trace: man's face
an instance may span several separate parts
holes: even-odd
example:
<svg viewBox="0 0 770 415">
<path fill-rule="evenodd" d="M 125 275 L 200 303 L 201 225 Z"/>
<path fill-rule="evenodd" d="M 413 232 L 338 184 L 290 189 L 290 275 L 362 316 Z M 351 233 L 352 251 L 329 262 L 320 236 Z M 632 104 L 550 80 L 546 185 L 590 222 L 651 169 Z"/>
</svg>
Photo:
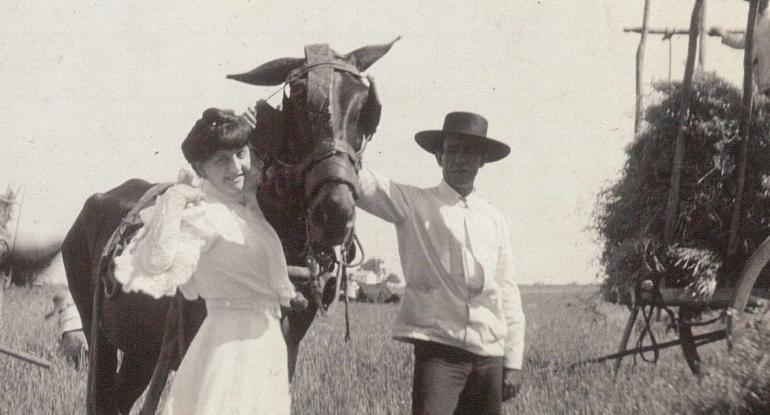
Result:
<svg viewBox="0 0 770 415">
<path fill-rule="evenodd" d="M 442 168 L 444 181 L 461 194 L 466 195 L 473 189 L 474 181 L 480 167 L 483 166 L 483 147 L 477 143 L 472 143 L 457 137 L 449 136 L 444 139 L 443 146 L 443 152 L 436 154 L 439 164 Z"/>
</svg>

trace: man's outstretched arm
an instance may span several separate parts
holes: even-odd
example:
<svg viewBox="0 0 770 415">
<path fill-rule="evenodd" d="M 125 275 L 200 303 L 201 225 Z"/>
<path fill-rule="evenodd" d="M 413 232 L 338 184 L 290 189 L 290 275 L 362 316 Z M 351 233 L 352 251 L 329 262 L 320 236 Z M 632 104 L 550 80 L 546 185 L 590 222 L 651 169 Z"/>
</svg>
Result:
<svg viewBox="0 0 770 415">
<path fill-rule="evenodd" d="M 357 205 L 365 211 L 391 223 L 397 224 L 405 220 L 409 207 L 408 199 L 405 193 L 405 186 L 393 182 L 388 178 L 379 174 L 368 168 L 363 168 L 359 174 L 359 178 L 361 193 L 357 201 Z"/>
</svg>

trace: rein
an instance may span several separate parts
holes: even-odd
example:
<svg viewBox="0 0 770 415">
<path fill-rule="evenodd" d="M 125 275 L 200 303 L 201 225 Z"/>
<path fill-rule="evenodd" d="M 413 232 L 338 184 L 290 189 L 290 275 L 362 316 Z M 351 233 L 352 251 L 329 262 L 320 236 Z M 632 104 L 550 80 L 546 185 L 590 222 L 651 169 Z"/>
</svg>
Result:
<svg viewBox="0 0 770 415">
<path fill-rule="evenodd" d="M 319 309 L 323 315 L 327 315 L 339 301 L 340 292 L 342 292 L 345 309 L 345 342 L 350 340 L 350 330 L 349 303 L 347 294 L 348 282 L 348 274 L 347 269 L 361 265 L 365 259 L 365 255 L 363 246 L 352 228 L 342 244 L 332 247 L 332 253 L 328 254 L 321 252 L 315 252 L 309 244 L 310 236 L 308 230 L 306 237 L 306 261 L 311 271 L 310 276 L 315 282 L 314 286 L 318 287 L 319 294 L 326 291 L 325 285 L 330 278 L 324 279 L 320 271 L 322 263 L 327 266 L 330 264 L 332 269 L 336 266 L 336 274 L 333 298 L 328 305 L 324 305 L 322 300 L 319 303 Z M 356 245 L 360 250 L 359 261 L 351 264 L 348 259 L 350 253 L 355 251 Z M 320 281 L 324 281 L 324 286 L 320 287 Z"/>
</svg>

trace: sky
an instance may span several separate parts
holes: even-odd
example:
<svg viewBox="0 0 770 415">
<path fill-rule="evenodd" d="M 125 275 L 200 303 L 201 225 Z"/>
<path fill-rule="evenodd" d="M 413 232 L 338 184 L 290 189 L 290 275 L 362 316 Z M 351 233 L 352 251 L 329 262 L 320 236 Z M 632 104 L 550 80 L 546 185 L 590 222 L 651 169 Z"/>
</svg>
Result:
<svg viewBox="0 0 770 415">
<path fill-rule="evenodd" d="M 0 21 L 0 191 L 7 186 L 24 191 L 18 218 L 19 241 L 40 241 L 64 236 L 88 195 L 107 190 L 134 176 L 151 181 L 171 181 L 184 163 L 179 144 L 205 108 L 216 107 L 242 111 L 276 88 L 251 86 L 225 79 L 225 74 L 245 72 L 269 60 L 286 56 L 301 57 L 305 44 L 326 43 L 340 53 L 402 37 L 390 51 L 367 71 L 377 80 L 384 113 L 377 132 L 365 155 L 365 164 L 399 182 L 428 187 L 438 184 L 442 174 L 433 156 L 419 149 L 412 138 L 419 130 L 440 129 L 445 113 L 459 109 L 483 114 L 489 121 L 488 135 L 512 146 L 510 157 L 482 168 L 477 179 L 477 191 L 503 212 L 509 223 L 520 284 L 594 283 L 600 281 L 599 244 L 588 228 L 598 192 L 616 180 L 625 160 L 624 148 L 633 138 L 635 55 L 639 35 L 623 33 L 622 27 L 642 24 L 642 0 L 609 0 L 582 2 L 558 0 L 373 1 L 357 2 L 322 0 L 281 1 L 160 2 L 153 0 L 114 2 L 7 0 Z M 401 273 L 393 226 L 358 210 L 357 230 L 368 256 L 382 257 L 389 272 Z M 739 86 L 742 75 L 742 51 L 730 50 L 713 37 L 706 42 L 706 67 Z M 687 28 L 692 1 L 652 0 L 650 26 Z M 706 26 L 745 27 L 747 2 L 736 0 L 708 0 Z M 659 36 L 650 36 L 646 49 L 645 84 L 669 78 L 669 47 Z M 671 44 L 672 79 L 683 77 L 687 38 L 680 35 Z"/>
</svg>

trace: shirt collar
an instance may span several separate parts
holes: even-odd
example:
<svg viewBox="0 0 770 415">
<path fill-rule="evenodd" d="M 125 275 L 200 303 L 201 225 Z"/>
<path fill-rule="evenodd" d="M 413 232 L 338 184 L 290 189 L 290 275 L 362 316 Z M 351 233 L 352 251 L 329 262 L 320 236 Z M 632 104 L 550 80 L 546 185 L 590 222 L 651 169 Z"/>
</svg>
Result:
<svg viewBox="0 0 770 415">
<path fill-rule="evenodd" d="M 475 188 L 466 196 L 464 197 L 461 195 L 447 183 L 443 178 L 438 187 L 438 191 L 442 200 L 443 200 L 450 204 L 454 204 L 458 203 L 463 202 L 467 205 L 475 200 L 476 196 Z"/>
</svg>

